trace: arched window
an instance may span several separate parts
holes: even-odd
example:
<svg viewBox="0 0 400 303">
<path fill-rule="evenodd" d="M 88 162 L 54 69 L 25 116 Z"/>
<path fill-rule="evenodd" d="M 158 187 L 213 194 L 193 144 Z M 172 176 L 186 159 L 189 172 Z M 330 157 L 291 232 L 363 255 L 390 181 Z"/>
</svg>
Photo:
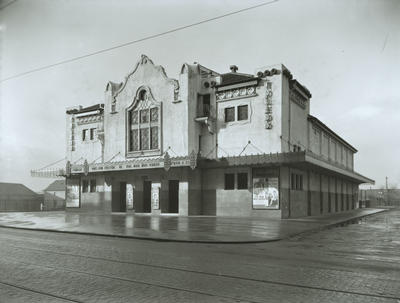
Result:
<svg viewBox="0 0 400 303">
<path fill-rule="evenodd" d="M 160 110 L 161 112 L 160 104 L 152 99 L 151 94 L 145 89 L 143 89 L 138 92 L 133 108 L 128 109 L 128 138 L 127 147 L 128 155 L 157 154 L 161 151 L 160 143 L 160 131 L 161 119 Z"/>
</svg>

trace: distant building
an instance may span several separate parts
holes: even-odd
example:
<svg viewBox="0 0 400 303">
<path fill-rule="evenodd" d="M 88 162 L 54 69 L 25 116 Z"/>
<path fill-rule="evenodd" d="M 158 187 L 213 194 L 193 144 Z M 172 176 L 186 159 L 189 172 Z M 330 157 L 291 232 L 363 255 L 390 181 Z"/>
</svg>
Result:
<svg viewBox="0 0 400 303">
<path fill-rule="evenodd" d="M 5 211 L 10 212 L 18 212 L 41 211 L 41 205 L 43 202 L 43 195 L 38 194 L 31 190 L 23 184 L 15 183 L 0 183 L 0 211 L 3 212 Z"/>
<path fill-rule="evenodd" d="M 334 213 L 357 208 L 358 184 L 375 182 L 355 172 L 353 157 L 357 150 L 317 118 L 310 115 L 311 94 L 306 87 L 294 79 L 290 71 L 282 64 L 257 69 L 255 74 L 239 74 L 237 66 L 231 66 L 231 73 L 218 73 L 197 63 L 182 65 L 178 81 L 168 77 L 163 67 L 155 65 L 149 58 L 143 55 L 122 83 L 109 82 L 106 86 L 104 102 L 85 108 L 79 106 L 67 109 L 67 164 L 65 170 L 67 185 L 66 203 L 67 209 L 113 212 L 128 212 L 160 214 L 235 216 L 253 216 L 287 218 Z"/>
<path fill-rule="evenodd" d="M 48 211 L 51 210 L 64 210 L 65 208 L 65 180 L 56 180 L 47 187 L 44 191 L 44 209 L 42 209 Z"/>
<path fill-rule="evenodd" d="M 359 190 L 359 202 L 362 207 L 370 207 L 391 206 L 400 207 L 400 189 L 393 188 L 395 189 L 365 189 Z"/>
</svg>

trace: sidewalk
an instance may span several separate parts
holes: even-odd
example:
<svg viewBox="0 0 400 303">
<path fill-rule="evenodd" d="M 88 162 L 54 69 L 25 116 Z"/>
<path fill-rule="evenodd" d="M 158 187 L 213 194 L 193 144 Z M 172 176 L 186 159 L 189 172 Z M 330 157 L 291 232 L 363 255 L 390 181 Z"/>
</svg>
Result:
<svg viewBox="0 0 400 303">
<path fill-rule="evenodd" d="M 120 237 L 166 241 L 208 243 L 246 243 L 276 241 L 303 233 L 327 228 L 358 220 L 363 217 L 386 211 L 382 209 L 363 208 L 341 213 L 333 214 L 329 216 L 321 216 L 292 219 L 241 218 L 200 216 L 190 217 L 137 215 L 124 213 L 116 214 L 99 214 L 52 212 L 15 213 L 0 213 L 0 227 L 72 233 Z"/>
</svg>

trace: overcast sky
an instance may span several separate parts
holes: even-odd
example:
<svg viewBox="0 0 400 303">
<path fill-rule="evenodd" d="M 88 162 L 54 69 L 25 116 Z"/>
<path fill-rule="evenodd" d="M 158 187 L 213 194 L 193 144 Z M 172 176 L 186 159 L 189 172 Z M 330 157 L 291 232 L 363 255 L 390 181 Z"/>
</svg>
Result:
<svg viewBox="0 0 400 303">
<path fill-rule="evenodd" d="M 400 1 L 307 0 L 303 1 L 280 0 L 275 3 L 177 32 L 168 35 L 6 81 L 1 83 L 0 120 L 0 181 L 22 183 L 35 190 L 42 190 L 51 180 L 30 177 L 30 169 L 39 168 L 65 157 L 65 107 L 81 104 L 85 106 L 101 102 L 107 81 L 122 81 L 142 54 L 146 54 L 158 65 L 164 66 L 169 77 L 177 78 L 182 64 L 196 62 L 219 72 L 227 72 L 231 64 L 239 65 L 239 72 L 254 73 L 257 67 L 283 62 L 297 79 L 312 92 L 311 112 L 359 150 L 354 159 L 356 171 L 376 181 L 378 187 L 384 184 L 385 176 L 389 176 L 389 185 L 400 184 Z M 214 0 L 210 1 L 158 0 L 133 1 L 87 0 L 16 0 L 0 11 L 1 33 L 1 79 L 46 65 L 99 50 L 254 5 L 262 3 L 262 0 Z M 3 1 L 2 6 L 11 1 Z"/>
</svg>

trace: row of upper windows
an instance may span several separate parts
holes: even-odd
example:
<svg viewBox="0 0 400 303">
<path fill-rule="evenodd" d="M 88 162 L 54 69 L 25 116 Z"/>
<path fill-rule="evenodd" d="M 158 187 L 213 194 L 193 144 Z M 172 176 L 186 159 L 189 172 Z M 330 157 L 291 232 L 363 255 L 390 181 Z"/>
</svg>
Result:
<svg viewBox="0 0 400 303">
<path fill-rule="evenodd" d="M 225 122 L 232 122 L 237 120 L 238 121 L 248 120 L 248 105 L 238 105 L 240 106 L 232 107 L 226 107 L 224 110 L 225 118 Z"/>
<path fill-rule="evenodd" d="M 95 140 L 95 132 L 96 128 L 92 128 L 88 129 L 83 129 L 82 132 L 82 141 L 87 141 L 91 140 L 89 141 Z"/>
</svg>

